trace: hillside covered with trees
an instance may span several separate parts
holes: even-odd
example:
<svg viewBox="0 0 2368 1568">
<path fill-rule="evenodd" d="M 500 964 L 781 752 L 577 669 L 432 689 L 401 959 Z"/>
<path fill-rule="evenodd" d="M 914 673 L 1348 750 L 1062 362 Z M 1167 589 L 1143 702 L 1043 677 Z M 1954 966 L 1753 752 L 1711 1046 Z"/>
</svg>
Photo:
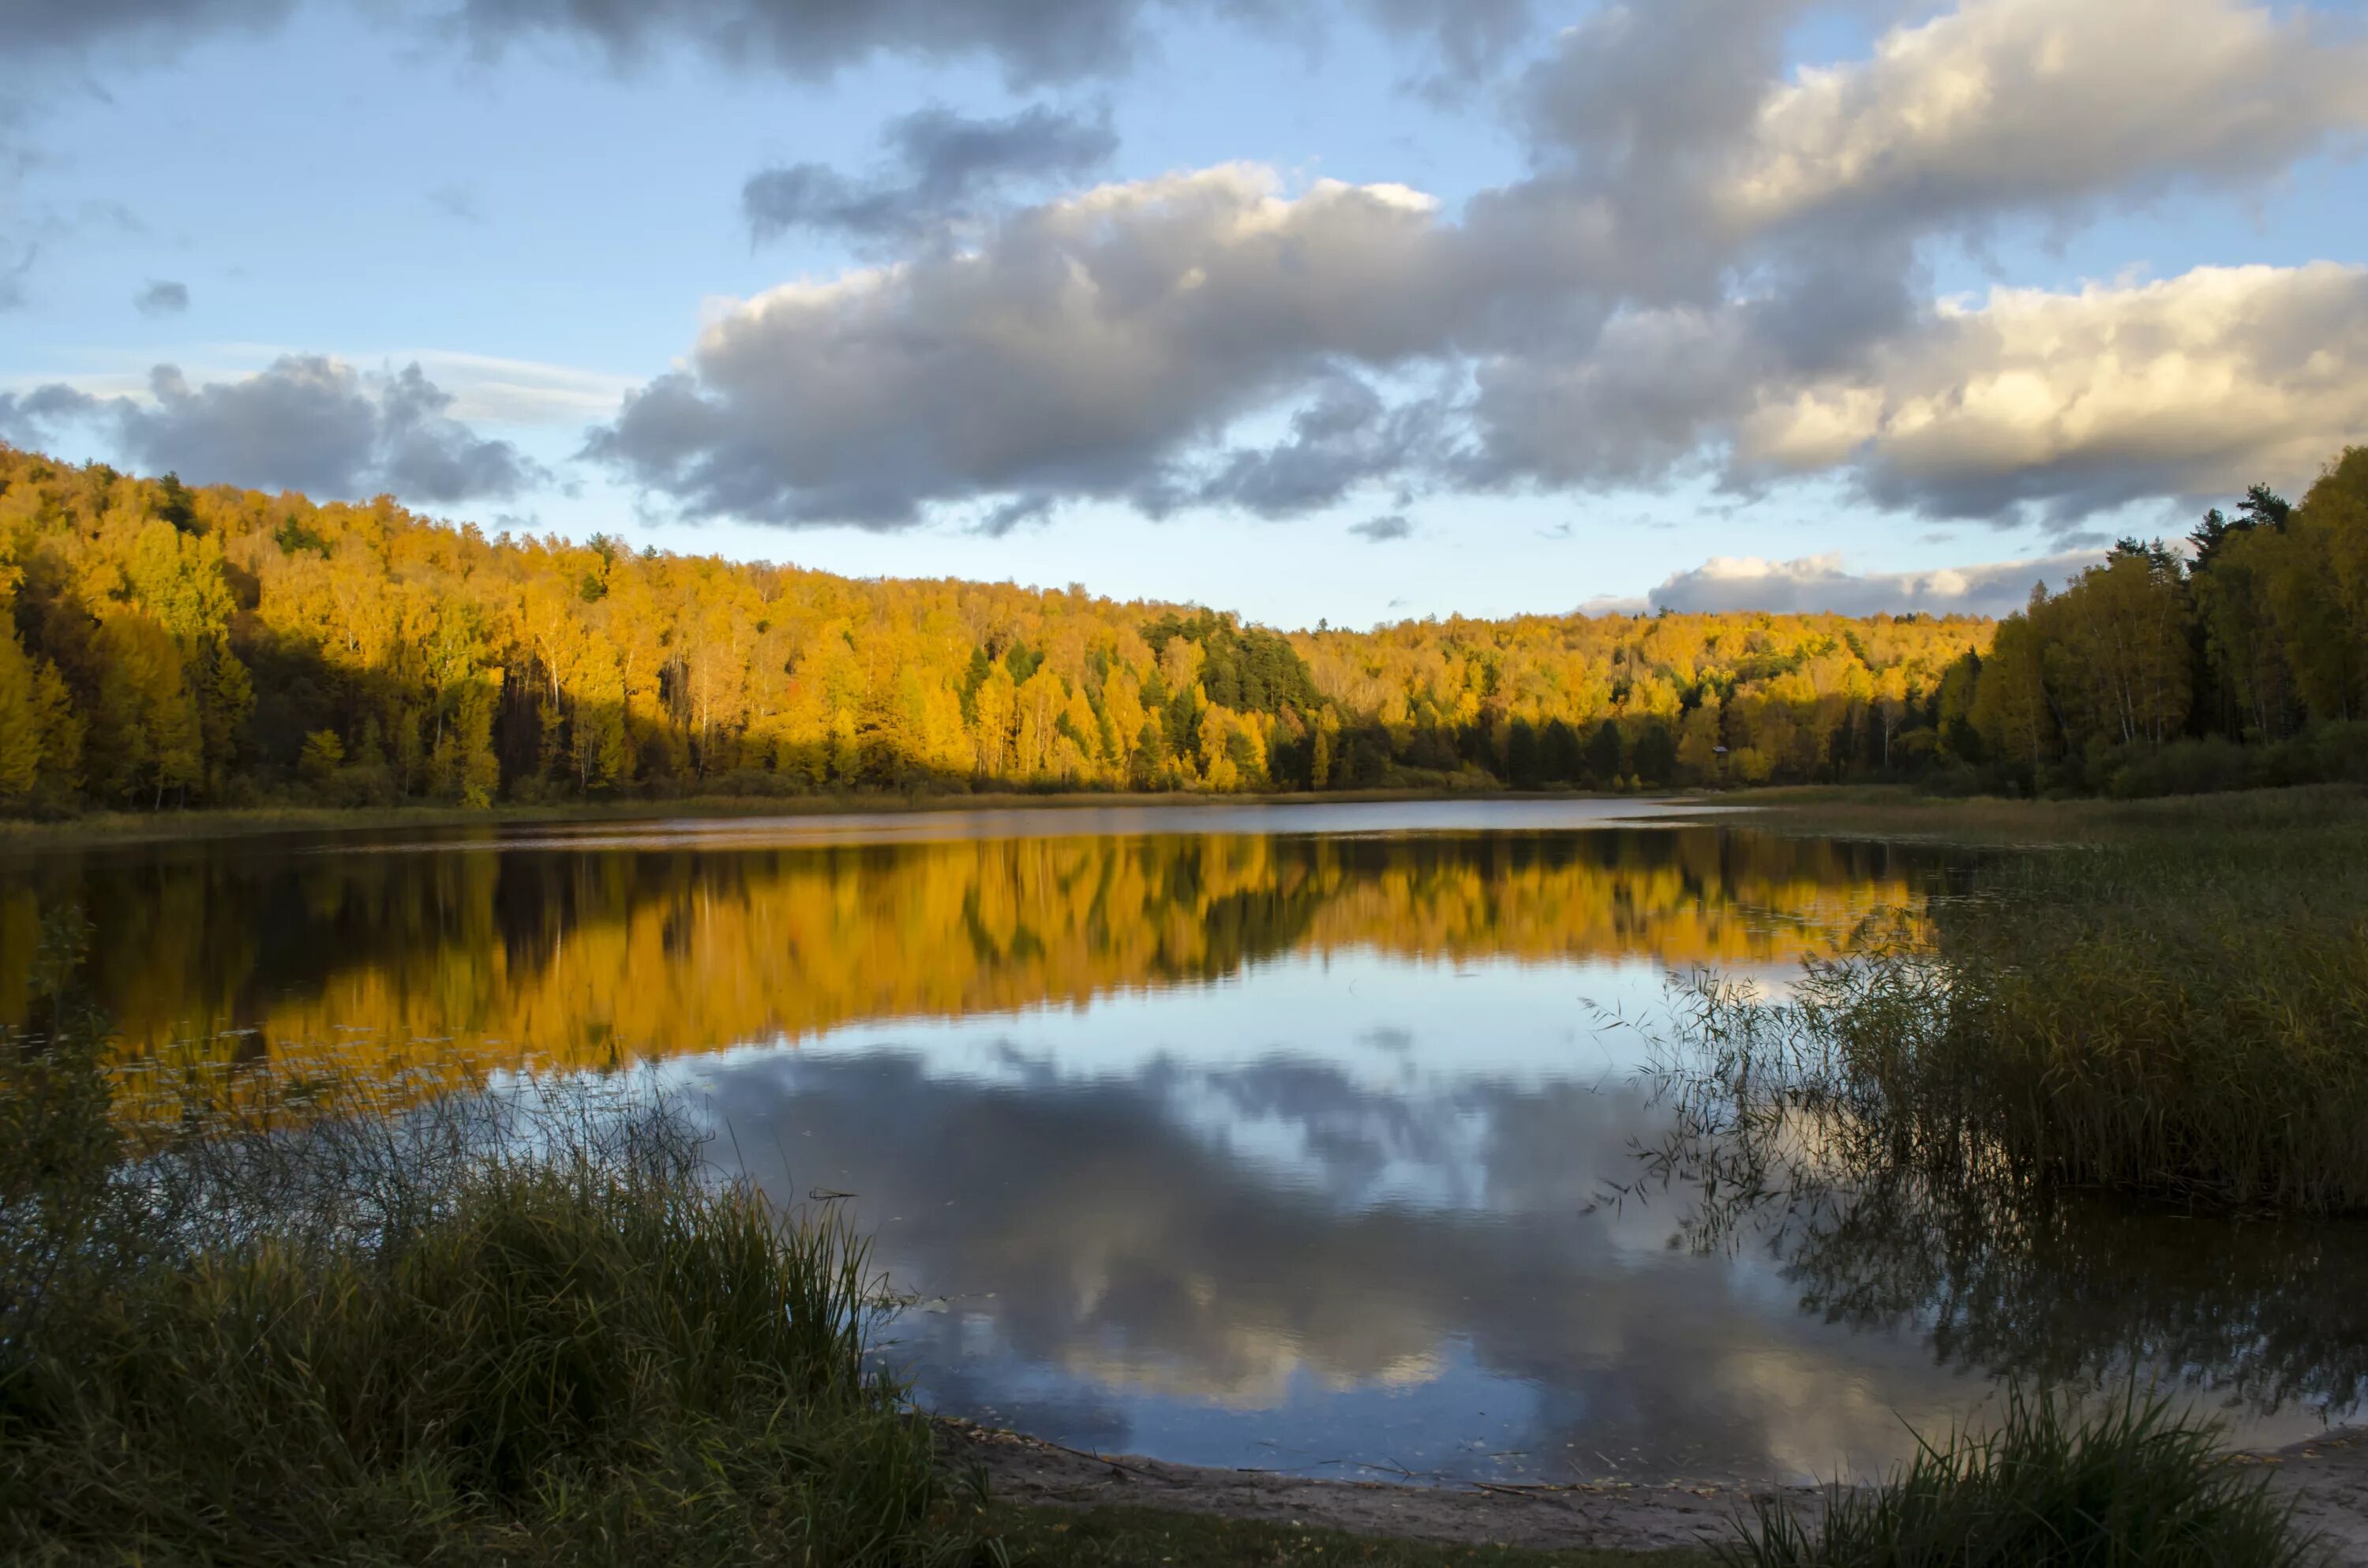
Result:
<svg viewBox="0 0 2368 1568">
<path fill-rule="evenodd" d="M 2230 516 L 2213 508 L 2178 552 L 2157 541 L 2121 540 L 2107 560 L 2052 597 L 2035 593 L 2028 610 L 2005 619 L 1978 673 L 1964 753 L 1994 779 L 2028 788 L 2164 793 L 2347 777 L 2368 781 L 2368 448 L 2351 448 L 2329 467 L 2298 506 L 2257 484 Z"/>
<path fill-rule="evenodd" d="M 2326 768 L 2324 736 L 2368 714 L 2368 451 L 2352 451 L 2295 507 L 2263 491 L 2199 530 L 2197 562 L 2133 541 L 2066 590 L 1998 626 L 1967 618 L 1735 615 L 1452 619 L 1284 635 L 1201 608 L 956 581 L 857 581 L 796 568 L 480 532 L 379 502 L 352 506 L 130 476 L 0 447 L 0 804 L 19 812 L 266 803 L 460 803 L 840 790 L 1301 790 L 1452 783 L 1618 788 L 1877 778 L 2101 787 L 2217 737 L 2208 767 L 2248 768 L 2283 745 L 2287 771 Z"/>
</svg>

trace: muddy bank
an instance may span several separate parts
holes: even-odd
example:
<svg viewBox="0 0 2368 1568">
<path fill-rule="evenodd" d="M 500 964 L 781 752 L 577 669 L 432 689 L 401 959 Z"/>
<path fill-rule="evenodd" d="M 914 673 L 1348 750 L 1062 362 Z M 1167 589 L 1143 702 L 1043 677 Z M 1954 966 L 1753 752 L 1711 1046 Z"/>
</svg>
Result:
<svg viewBox="0 0 2368 1568">
<path fill-rule="evenodd" d="M 2319 1438 L 2271 1452 L 2239 1455 L 2240 1461 L 2274 1466 L 2273 1486 L 2295 1500 L 2296 1517 L 2305 1531 L 2319 1533 L 2332 1551 L 2333 1561 L 2346 1564 L 2368 1564 L 2368 1426 L 2327 1432 Z"/>
<path fill-rule="evenodd" d="M 1095 1455 L 1017 1434 L 950 1419 L 939 1422 L 943 1449 L 952 1464 L 983 1466 L 995 1494 L 1017 1503 L 1087 1506 L 1112 1504 L 1213 1514 L 1222 1517 L 1463 1544 L 1650 1551 L 1730 1541 L 1761 1498 L 1809 1514 L 1823 1506 L 1816 1488 L 1616 1484 L 1428 1486 L 1391 1482 L 1318 1479 L 1274 1471 L 1193 1467 L 1132 1456 Z M 2354 1428 L 2271 1452 L 2240 1454 L 2236 1462 L 2272 1468 L 2272 1486 L 2294 1498 L 2303 1528 L 2321 1535 L 2338 1563 L 2368 1565 L 2368 1428 Z"/>
<path fill-rule="evenodd" d="M 1749 1517 L 1754 1495 L 1781 1496 L 1796 1508 L 1814 1509 L 1819 1499 L 1814 1489 L 1770 1489 L 1759 1493 L 1705 1485 L 1481 1485 L 1453 1487 L 1312 1478 L 1272 1471 L 1201 1468 L 1130 1456 L 1097 1456 L 1017 1434 L 954 1421 L 940 1422 L 944 1451 L 956 1465 L 982 1464 L 996 1495 L 1013 1502 L 1085 1506 L 1118 1505 L 1211 1513 L 1225 1517 L 1304 1525 L 1370 1536 L 1423 1539 L 1456 1543 L 1652 1551 L 1734 1540 L 1736 1520 Z"/>
</svg>

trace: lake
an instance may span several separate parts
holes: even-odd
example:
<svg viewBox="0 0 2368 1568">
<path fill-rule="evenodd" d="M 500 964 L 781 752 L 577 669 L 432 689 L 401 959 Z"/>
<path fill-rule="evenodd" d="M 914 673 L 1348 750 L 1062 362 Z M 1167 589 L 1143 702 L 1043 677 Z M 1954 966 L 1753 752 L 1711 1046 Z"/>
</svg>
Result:
<svg viewBox="0 0 2368 1568">
<path fill-rule="evenodd" d="M 648 1070 L 689 1093 L 718 1131 L 716 1150 L 784 1203 L 844 1203 L 910 1301 L 882 1347 L 931 1407 L 1102 1451 L 1349 1476 L 1533 1479 L 1801 1479 L 1871 1471 L 1908 1449 L 1907 1428 L 1967 1417 L 2016 1371 L 2113 1386 L 2134 1370 L 2222 1411 L 2245 1440 L 2287 1442 L 2358 1411 L 2368 1381 L 2368 1240 L 2357 1227 L 2206 1221 L 2067 1205 L 2035 1221 L 1870 1224 L 1809 1236 L 1772 1217 L 1709 1249 L 1679 1235 L 1696 1193 L 1633 1188 L 1668 1116 L 1646 1076 L 1670 974 L 1705 970 L 1775 988 L 1880 915 L 1915 920 L 1962 852 L 1771 834 L 1740 815 L 1628 802 L 1577 801 L 1099 808 L 513 827 L 45 854 L 0 866 L 0 1023 L 20 1020 L 37 969 L 70 949 L 117 1029 L 126 1076 L 217 1074 L 243 1095 L 329 1073 L 367 1076 L 397 1099 L 519 1074 Z"/>
</svg>

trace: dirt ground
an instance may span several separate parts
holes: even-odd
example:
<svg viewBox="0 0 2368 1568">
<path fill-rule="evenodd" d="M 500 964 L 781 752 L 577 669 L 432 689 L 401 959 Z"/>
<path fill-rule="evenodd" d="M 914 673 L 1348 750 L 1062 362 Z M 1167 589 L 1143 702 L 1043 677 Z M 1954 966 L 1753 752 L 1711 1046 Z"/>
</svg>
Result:
<svg viewBox="0 0 2368 1568">
<path fill-rule="evenodd" d="M 958 1421 L 941 1422 L 950 1460 L 984 1466 L 995 1494 L 1013 1502 L 1087 1506 L 1108 1504 L 1177 1509 L 1379 1536 L 1543 1548 L 1651 1551 L 1731 1540 L 1759 1498 L 1806 1512 L 1821 1506 L 1821 1494 L 1811 1488 L 1744 1489 L 1704 1485 L 1501 1485 L 1440 1486 L 1315 1479 L 1268 1471 L 1200 1468 L 1129 1456 L 1103 1456 Z M 2240 1455 L 2240 1462 L 2275 1467 L 2271 1485 L 2294 1497 L 2302 1527 L 2321 1535 L 2335 1563 L 2368 1565 L 2368 1428 L 2354 1428 L 2277 1451 Z"/>
<path fill-rule="evenodd" d="M 2274 1485 L 2295 1499 L 2297 1519 L 2305 1530 L 2318 1532 L 2330 1549 L 2333 1562 L 2345 1564 L 2368 1564 L 2368 1426 L 2331 1431 L 2319 1438 L 2265 1454 L 2242 1456 L 2248 1461 L 2275 1465 Z"/>
<path fill-rule="evenodd" d="M 1267 1471 L 1199 1468 L 1128 1456 L 1097 1456 L 1008 1432 L 947 1421 L 947 1451 L 955 1463 L 982 1463 L 995 1495 L 1013 1502 L 1087 1506 L 1110 1504 L 1213 1513 L 1229 1517 L 1304 1525 L 1371 1536 L 1428 1539 L 1463 1544 L 1497 1543 L 1538 1548 L 1576 1547 L 1648 1551 L 1733 1539 L 1735 1519 L 1749 1515 L 1752 1494 L 1707 1486 L 1506 1486 L 1436 1487 L 1393 1483 L 1322 1480 Z M 1813 1490 L 1770 1492 L 1803 1508 L 1818 1506 Z"/>
</svg>

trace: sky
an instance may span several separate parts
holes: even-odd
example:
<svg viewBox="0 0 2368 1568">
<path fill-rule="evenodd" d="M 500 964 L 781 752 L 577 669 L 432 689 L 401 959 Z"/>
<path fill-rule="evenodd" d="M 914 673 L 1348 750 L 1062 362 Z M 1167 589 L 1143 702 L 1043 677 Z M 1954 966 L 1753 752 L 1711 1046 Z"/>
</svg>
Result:
<svg viewBox="0 0 2368 1568">
<path fill-rule="evenodd" d="M 2175 537 L 2258 481 L 2297 494 L 2368 419 L 2368 0 L 0 0 L 0 441 L 190 480 L 404 504 L 482 526 L 891 576 L 953 575 L 1206 604 L 1284 628 L 1594 608 L 2008 611 L 2127 534 Z"/>
</svg>

